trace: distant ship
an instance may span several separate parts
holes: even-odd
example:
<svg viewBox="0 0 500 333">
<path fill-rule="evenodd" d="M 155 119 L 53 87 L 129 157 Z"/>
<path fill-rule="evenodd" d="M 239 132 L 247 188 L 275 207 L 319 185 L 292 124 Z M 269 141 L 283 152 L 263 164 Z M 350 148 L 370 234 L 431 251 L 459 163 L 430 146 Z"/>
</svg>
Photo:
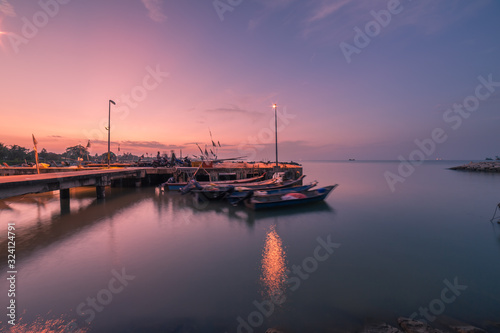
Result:
<svg viewBox="0 0 500 333">
<path fill-rule="evenodd" d="M 355 159 L 353 158 L 349 158 L 349 161 L 355 161 Z"/>
</svg>

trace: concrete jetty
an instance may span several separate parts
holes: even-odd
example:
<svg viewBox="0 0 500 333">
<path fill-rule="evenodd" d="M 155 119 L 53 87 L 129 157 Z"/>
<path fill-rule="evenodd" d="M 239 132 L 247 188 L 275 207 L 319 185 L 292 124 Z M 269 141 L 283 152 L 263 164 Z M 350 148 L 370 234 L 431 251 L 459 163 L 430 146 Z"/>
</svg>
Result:
<svg viewBox="0 0 500 333">
<path fill-rule="evenodd" d="M 500 161 L 484 161 L 480 162 L 470 162 L 466 164 L 459 166 L 448 168 L 451 170 L 472 171 L 473 172 L 500 172 Z"/>
<path fill-rule="evenodd" d="M 254 163 L 234 162 L 200 167 L 181 167 L 163 168 L 143 167 L 113 168 L 109 169 L 103 168 L 67 168 L 63 170 L 56 168 L 43 169 L 45 173 L 37 174 L 32 174 L 36 171 L 32 168 L 2 168 L 4 176 L 0 176 L 0 200 L 6 198 L 33 193 L 40 193 L 60 190 L 61 199 L 69 198 L 69 190 L 76 187 L 89 186 L 95 186 L 97 198 L 103 198 L 105 194 L 105 187 L 110 185 L 127 186 L 155 185 L 165 181 L 172 176 L 178 181 L 185 181 L 193 177 L 199 180 L 215 181 L 233 179 L 244 179 L 265 173 L 270 178 L 275 171 L 285 172 L 289 179 L 296 179 L 302 175 L 302 166 L 294 164 L 280 163 L 277 169 L 273 163 Z"/>
<path fill-rule="evenodd" d="M 96 186 L 96 193 L 98 198 L 104 197 L 104 190 L 105 186 L 109 186 L 113 180 L 127 178 L 133 178 L 140 186 L 141 179 L 146 177 L 146 170 L 143 168 L 130 168 L 128 169 L 118 169 L 96 170 L 62 172 L 27 175 L 21 175 L 0 177 L 0 199 L 33 193 L 40 193 L 58 190 L 61 191 L 61 198 L 69 198 L 69 188 L 85 186 Z"/>
</svg>

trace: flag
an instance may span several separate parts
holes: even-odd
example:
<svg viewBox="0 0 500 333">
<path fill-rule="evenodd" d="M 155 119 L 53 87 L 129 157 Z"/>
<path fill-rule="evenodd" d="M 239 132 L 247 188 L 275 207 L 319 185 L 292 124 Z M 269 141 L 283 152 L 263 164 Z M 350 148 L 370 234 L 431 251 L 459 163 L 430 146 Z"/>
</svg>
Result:
<svg viewBox="0 0 500 333">
<path fill-rule="evenodd" d="M 218 146 L 221 147 L 220 141 L 218 141 Z"/>
<path fill-rule="evenodd" d="M 205 149 L 205 155 L 208 157 L 209 156 L 206 146 Z"/>
<path fill-rule="evenodd" d="M 212 150 L 211 148 L 210 150 L 211 154 L 215 156 L 215 155 Z"/>
<path fill-rule="evenodd" d="M 38 143 L 34 136 L 34 134 L 32 134 L 33 141 L 34 145 L 35 158 L 36 164 L 37 174 L 40 174 L 39 165 L 38 153 L 37 149 L 37 145 Z"/>
<path fill-rule="evenodd" d="M 213 147 L 216 147 L 215 142 L 213 140 L 212 134 L 210 128 L 209 129 L 210 136 L 212 143 Z"/>
<path fill-rule="evenodd" d="M 118 147 L 118 152 L 120 152 L 120 144 Z"/>
<path fill-rule="evenodd" d="M 89 139 L 86 147 L 87 149 L 91 147 L 91 143 Z"/>
<path fill-rule="evenodd" d="M 200 146 L 196 143 L 195 143 L 199 149 L 202 155 L 203 155 L 203 152 Z"/>
</svg>

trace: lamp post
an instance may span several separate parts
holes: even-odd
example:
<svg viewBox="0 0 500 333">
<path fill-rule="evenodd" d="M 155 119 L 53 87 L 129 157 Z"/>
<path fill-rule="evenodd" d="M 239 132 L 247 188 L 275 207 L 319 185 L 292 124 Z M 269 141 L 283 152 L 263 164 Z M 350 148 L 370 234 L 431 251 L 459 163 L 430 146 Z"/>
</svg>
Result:
<svg viewBox="0 0 500 333">
<path fill-rule="evenodd" d="M 110 112 L 111 104 L 116 105 L 115 101 L 109 100 L 109 105 L 108 122 L 108 128 L 107 126 L 108 134 L 108 148 L 107 161 L 107 165 L 109 169 L 110 167 Z"/>
<path fill-rule="evenodd" d="M 276 160 L 276 168 L 279 168 L 278 161 L 278 147 L 277 130 L 277 104 L 273 104 L 273 106 L 275 113 L 275 142 Z"/>
</svg>

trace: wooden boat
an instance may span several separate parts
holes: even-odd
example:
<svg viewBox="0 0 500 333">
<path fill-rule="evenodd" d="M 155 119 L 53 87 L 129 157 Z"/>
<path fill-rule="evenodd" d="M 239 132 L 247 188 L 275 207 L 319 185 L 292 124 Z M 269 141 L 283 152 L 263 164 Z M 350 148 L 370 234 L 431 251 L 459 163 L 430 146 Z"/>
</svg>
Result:
<svg viewBox="0 0 500 333">
<path fill-rule="evenodd" d="M 245 179 L 233 180 L 222 181 L 206 182 L 199 182 L 200 185 L 218 184 L 218 185 L 241 184 L 251 183 L 263 180 L 265 176 L 265 172 L 264 174 L 254 177 Z M 189 184 L 186 182 L 172 183 L 166 182 L 158 186 L 164 191 L 167 190 L 172 191 L 176 191 L 180 190 Z"/>
<path fill-rule="evenodd" d="M 334 185 L 298 193 L 289 193 L 284 195 L 280 194 L 261 196 L 254 196 L 245 200 L 245 205 L 254 210 L 286 207 L 312 203 L 322 201 L 328 196 L 330 192 L 338 186 L 338 184 Z"/>
<path fill-rule="evenodd" d="M 252 196 L 258 196 L 275 195 L 280 194 L 282 195 L 295 192 L 298 193 L 308 191 L 319 183 L 315 181 L 308 185 L 288 187 L 275 189 L 259 190 L 251 190 L 235 191 L 227 196 L 226 199 L 233 205 L 238 205 L 239 203 Z"/>
<path fill-rule="evenodd" d="M 273 190 L 295 186 L 300 184 L 305 176 L 303 175 L 295 180 L 282 181 L 278 179 L 272 179 L 271 182 L 264 182 L 240 184 L 239 186 L 230 185 L 211 185 L 201 186 L 195 183 L 194 182 L 192 187 L 183 189 L 181 193 L 185 194 L 191 192 L 200 198 L 202 197 L 209 200 L 220 200 L 235 192 L 242 191 L 248 191 L 252 190 L 254 191 Z"/>
</svg>

